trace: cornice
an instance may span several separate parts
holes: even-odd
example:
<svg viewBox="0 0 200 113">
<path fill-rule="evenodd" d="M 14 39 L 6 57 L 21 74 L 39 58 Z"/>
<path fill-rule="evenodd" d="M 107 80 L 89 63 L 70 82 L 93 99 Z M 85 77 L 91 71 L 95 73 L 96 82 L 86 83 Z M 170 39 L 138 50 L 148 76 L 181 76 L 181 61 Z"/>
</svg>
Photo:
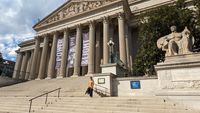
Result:
<svg viewBox="0 0 200 113">
<path fill-rule="evenodd" d="M 35 43 L 35 39 L 29 39 L 31 40 L 24 41 L 17 45 L 20 47 L 28 46 L 29 45 L 33 45 Z"/>
<path fill-rule="evenodd" d="M 166 5 L 172 5 L 178 0 L 171 0 L 160 3 L 153 5 L 151 5 L 151 6 L 139 9 L 138 10 L 136 6 L 134 9 L 134 4 L 135 5 L 139 4 L 143 2 L 149 1 L 151 0 L 138 0 L 134 1 L 130 3 L 130 7 L 133 7 L 131 10 L 132 12 L 135 16 L 140 15 L 140 14 L 150 10 L 152 10 L 158 7 L 160 7 Z M 189 3 L 193 0 L 186 0 L 186 3 Z"/>
</svg>

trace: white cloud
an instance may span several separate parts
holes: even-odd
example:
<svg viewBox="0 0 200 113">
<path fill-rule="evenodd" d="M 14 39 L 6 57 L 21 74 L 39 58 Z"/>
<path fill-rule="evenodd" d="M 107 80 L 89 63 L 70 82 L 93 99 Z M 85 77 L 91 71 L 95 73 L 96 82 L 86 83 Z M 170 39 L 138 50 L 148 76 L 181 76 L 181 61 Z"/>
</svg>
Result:
<svg viewBox="0 0 200 113">
<path fill-rule="evenodd" d="M 17 45 L 18 44 L 22 41 L 32 38 L 34 36 L 35 32 L 32 28 L 33 25 L 37 23 L 38 18 L 42 19 L 43 18 L 51 12 L 57 8 L 65 2 L 67 0 L 11 0 L 0 0 L 0 15 L 1 13 L 0 22 L 0 52 L 2 52 L 4 59 L 15 60 L 16 54 L 15 55 L 15 50 L 19 48 Z"/>
</svg>

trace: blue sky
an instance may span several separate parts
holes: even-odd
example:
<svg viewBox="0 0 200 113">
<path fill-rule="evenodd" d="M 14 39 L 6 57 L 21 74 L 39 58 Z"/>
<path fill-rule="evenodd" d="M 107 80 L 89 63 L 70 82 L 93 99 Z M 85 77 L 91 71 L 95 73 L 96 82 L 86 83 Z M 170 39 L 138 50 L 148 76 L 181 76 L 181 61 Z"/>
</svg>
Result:
<svg viewBox="0 0 200 113">
<path fill-rule="evenodd" d="M 1 13 L 0 22 L 0 52 L 2 52 L 4 60 L 5 59 L 15 61 L 16 59 L 16 54 L 15 52 L 19 47 L 16 45 L 23 41 L 30 39 L 35 35 L 35 31 L 32 28 L 33 25 L 36 24 L 37 20 L 43 18 L 61 5 L 65 2 L 67 1 L 65 0 L 0 0 L 0 15 Z"/>
</svg>

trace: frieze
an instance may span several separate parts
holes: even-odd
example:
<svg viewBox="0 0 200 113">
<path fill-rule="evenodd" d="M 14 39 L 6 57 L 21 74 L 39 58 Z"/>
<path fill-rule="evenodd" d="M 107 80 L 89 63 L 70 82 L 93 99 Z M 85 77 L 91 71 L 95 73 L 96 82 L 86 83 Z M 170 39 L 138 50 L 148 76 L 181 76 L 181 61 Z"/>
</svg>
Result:
<svg viewBox="0 0 200 113">
<path fill-rule="evenodd" d="M 95 9 L 102 6 L 112 2 L 117 0 L 98 0 L 100 1 L 93 0 L 95 1 L 89 1 L 75 2 L 73 1 L 69 3 L 65 6 L 62 9 L 62 10 L 51 16 L 46 20 L 37 26 L 42 26 L 47 24 L 55 22 L 69 17 L 74 16 L 80 13 L 85 12 L 90 10 Z"/>
</svg>

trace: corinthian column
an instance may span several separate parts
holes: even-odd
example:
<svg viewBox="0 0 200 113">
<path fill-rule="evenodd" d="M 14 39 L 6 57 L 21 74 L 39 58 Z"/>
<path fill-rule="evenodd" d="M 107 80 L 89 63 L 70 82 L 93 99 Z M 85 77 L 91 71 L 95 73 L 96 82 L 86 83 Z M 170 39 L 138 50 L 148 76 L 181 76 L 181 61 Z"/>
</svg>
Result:
<svg viewBox="0 0 200 113">
<path fill-rule="evenodd" d="M 33 52 L 31 51 L 27 54 L 29 54 L 29 58 L 28 62 L 27 67 L 25 78 L 25 80 L 29 80 L 30 74 L 31 65 L 33 56 Z"/>
<path fill-rule="evenodd" d="M 75 60 L 74 65 L 74 72 L 72 76 L 72 77 L 76 77 L 80 75 L 80 71 L 81 61 L 81 46 L 82 36 L 82 32 L 81 25 L 77 25 L 76 32 L 76 42 L 75 53 L 75 57 L 74 62 Z"/>
<path fill-rule="evenodd" d="M 57 42 L 58 36 L 58 32 L 54 32 L 53 41 L 53 42 L 51 50 L 50 58 L 48 68 L 48 72 L 47 77 L 48 75 L 47 79 L 51 79 L 51 78 L 55 77 L 55 70 L 56 56 L 56 52 Z"/>
<path fill-rule="evenodd" d="M 35 79 L 36 74 L 36 70 L 37 62 L 38 54 L 40 47 L 40 41 L 38 36 L 36 39 L 35 37 L 35 47 L 33 55 L 33 59 L 31 68 L 30 77 L 31 81 L 33 79 Z"/>
<path fill-rule="evenodd" d="M 22 65 L 20 73 L 20 79 L 24 80 L 25 78 L 26 71 L 28 60 L 28 52 L 25 52 L 24 55 L 22 62 Z"/>
<path fill-rule="evenodd" d="M 60 71 L 60 75 L 56 78 L 62 78 L 66 76 L 66 70 L 67 60 L 68 46 L 68 42 L 69 32 L 68 28 L 66 29 L 64 29 L 64 41 L 63 39 L 64 43 L 63 41 L 62 55 L 61 66 Z"/>
<path fill-rule="evenodd" d="M 108 46 L 107 44 L 109 40 L 109 22 L 108 17 L 104 17 L 103 20 L 103 64 L 108 64 L 108 58 L 109 60 L 108 55 L 109 55 Z"/>
<path fill-rule="evenodd" d="M 131 68 L 130 65 L 130 56 L 129 58 L 130 54 L 129 50 L 130 52 L 129 47 L 130 49 L 129 44 L 129 27 L 127 23 L 125 25 L 125 35 L 126 33 L 125 37 L 126 47 L 127 61 L 127 65 L 129 72 Z"/>
<path fill-rule="evenodd" d="M 95 26 L 94 21 L 90 21 L 89 28 L 89 49 L 88 64 L 88 75 L 93 74 L 94 74 L 94 60 L 95 52 L 94 54 L 95 48 Z"/>
<path fill-rule="evenodd" d="M 47 55 L 48 49 L 49 45 L 48 47 L 49 41 L 49 37 L 48 39 L 47 33 L 44 37 L 44 43 L 43 41 L 44 44 L 42 52 L 41 60 L 40 65 L 38 79 L 44 79 L 45 75 L 45 70 L 46 68 L 45 67 L 47 63 Z"/>
<path fill-rule="evenodd" d="M 16 63 L 14 69 L 13 78 L 15 79 L 19 79 L 19 76 L 22 62 L 22 57 L 23 59 L 22 53 L 21 53 L 17 51 L 16 50 L 17 54 L 17 58 Z"/>
<path fill-rule="evenodd" d="M 119 36 L 119 46 L 120 58 L 125 65 L 127 64 L 127 60 L 126 56 L 127 54 L 126 53 L 126 49 L 125 34 L 125 29 L 124 14 L 123 13 L 119 13 L 118 18 L 118 22 Z"/>
</svg>

